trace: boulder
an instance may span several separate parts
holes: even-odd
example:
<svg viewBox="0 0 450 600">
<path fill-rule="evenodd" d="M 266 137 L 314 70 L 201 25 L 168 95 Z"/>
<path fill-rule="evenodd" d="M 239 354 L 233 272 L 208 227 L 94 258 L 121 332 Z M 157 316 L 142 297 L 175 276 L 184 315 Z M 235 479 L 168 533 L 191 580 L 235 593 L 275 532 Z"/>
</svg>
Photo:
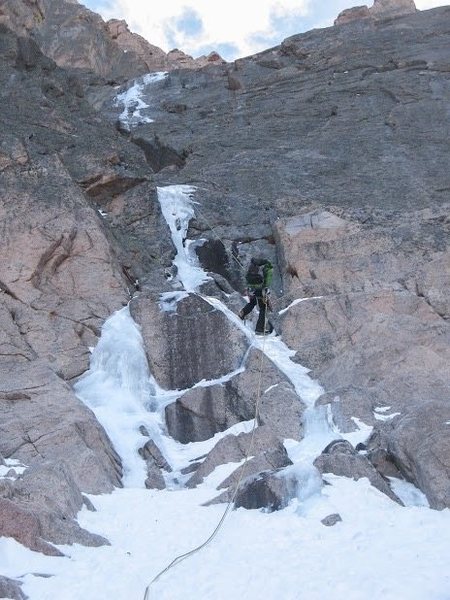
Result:
<svg viewBox="0 0 450 600">
<path fill-rule="evenodd" d="M 150 293 L 142 293 L 130 302 L 130 312 L 137 323 L 141 326 L 143 338 L 151 372 L 160 386 L 165 389 L 186 389 L 203 380 L 217 379 L 239 368 L 248 347 L 248 340 L 238 328 L 234 327 L 225 315 L 200 297 L 193 294 L 184 294 L 180 299 L 174 291 L 172 304 L 162 304 L 160 297 Z"/>
<path fill-rule="evenodd" d="M 414 0 L 374 0 L 373 6 L 369 9 L 371 14 L 376 19 L 380 19 L 404 16 L 415 13 L 416 12 L 416 8 Z"/>
<path fill-rule="evenodd" d="M 256 349 L 251 349 L 245 361 L 245 370 L 224 383 L 206 387 L 197 387 L 188 391 L 174 403 L 166 406 L 166 421 L 169 434 L 183 443 L 205 440 L 239 422 L 254 419 L 256 402 L 259 398 L 259 407 L 258 416 L 260 425 L 267 425 L 280 438 L 289 438 L 300 440 L 302 436 L 302 418 L 304 406 L 286 377 L 269 358 Z"/>
<path fill-rule="evenodd" d="M 341 517 L 338 513 L 334 513 L 327 516 L 321 520 L 321 523 L 326 526 L 329 527 L 333 526 L 339 522 L 343 522 Z"/>
<path fill-rule="evenodd" d="M 381 423 L 368 444 L 369 454 L 383 449 L 387 454 L 389 461 L 393 461 L 404 477 L 413 483 L 424 492 L 432 508 L 441 509 L 450 507 L 450 439 L 449 435 L 450 411 L 450 403 L 446 401 L 424 402 L 421 406 L 414 407 L 407 413 L 398 417 L 391 423 Z"/>
<path fill-rule="evenodd" d="M 82 529 L 74 519 L 84 503 L 83 497 L 72 476 L 69 467 L 63 462 L 56 463 L 47 461 L 41 464 L 28 469 L 14 481 L 4 480 L 0 488 L 0 535 L 11 537 L 33 550 L 58 557 L 63 554 L 48 542 L 59 544 L 79 543 L 90 546 L 98 546 L 110 543 L 105 538 Z"/>
<path fill-rule="evenodd" d="M 284 446 L 279 446 L 261 453 L 249 459 L 247 463 L 239 467 L 218 486 L 219 489 L 228 488 L 228 496 L 233 493 L 237 484 L 240 480 L 244 482 L 250 476 L 257 475 L 263 472 L 269 471 L 270 472 L 292 465 L 292 461 L 290 460 Z"/>
<path fill-rule="evenodd" d="M 367 21 L 371 19 L 371 13 L 368 7 L 364 5 L 365 6 L 358 6 L 343 10 L 334 21 L 334 26 L 344 25 L 356 22 Z"/>
<path fill-rule="evenodd" d="M 282 474 L 282 470 L 272 472 L 264 472 L 253 478 L 246 479 L 240 488 L 236 496 L 234 506 L 236 508 L 257 509 L 264 508 L 267 512 L 271 512 L 285 508 L 289 502 L 295 495 L 295 486 L 287 479 Z"/>
<path fill-rule="evenodd" d="M 390 488 L 387 482 L 375 469 L 366 457 L 356 452 L 351 444 L 344 440 L 335 440 L 326 447 L 320 456 L 315 459 L 314 465 L 322 474 L 331 473 L 341 476 L 350 477 L 356 480 L 364 477 L 368 478 L 371 484 L 390 498 L 399 504 L 403 504 Z"/>
<path fill-rule="evenodd" d="M 166 485 L 161 469 L 171 473 L 172 469 L 153 440 L 149 440 L 143 447 L 139 449 L 139 453 L 145 460 L 147 467 L 147 477 L 145 483 L 146 489 L 165 489 Z"/>
<path fill-rule="evenodd" d="M 70 387 L 51 370 L 42 360 L 26 361 L 16 361 L 12 359 L 0 361 L 0 410 L 2 417 L 0 428 L 0 451 L 6 459 L 12 457 L 20 460 L 25 464 L 34 464 L 46 461 L 69 461 L 71 473 L 78 487 L 86 493 L 102 493 L 121 486 L 121 478 L 122 472 L 120 459 L 114 450 L 109 439 L 91 411 L 77 399 Z"/>
<path fill-rule="evenodd" d="M 265 456 L 273 452 L 280 453 L 285 457 L 285 450 L 281 442 L 273 433 L 270 427 L 264 426 L 255 428 L 254 435 L 250 433 L 243 433 L 236 435 L 229 435 L 219 440 L 208 454 L 203 462 L 199 465 L 194 474 L 187 482 L 186 486 L 190 488 L 194 487 L 200 484 L 208 475 L 212 473 L 217 466 L 231 462 L 241 462 L 249 452 L 250 457 L 258 457 Z M 255 469 L 259 468 L 257 461 L 253 462 L 250 460 L 246 467 L 245 471 L 247 475 Z M 219 487 L 223 487 L 222 483 Z"/>
<path fill-rule="evenodd" d="M 8 598 L 12 600 L 26 600 L 26 595 L 22 592 L 21 587 L 22 583 L 18 581 L 2 576 L 0 576 L 0 598 Z"/>
</svg>

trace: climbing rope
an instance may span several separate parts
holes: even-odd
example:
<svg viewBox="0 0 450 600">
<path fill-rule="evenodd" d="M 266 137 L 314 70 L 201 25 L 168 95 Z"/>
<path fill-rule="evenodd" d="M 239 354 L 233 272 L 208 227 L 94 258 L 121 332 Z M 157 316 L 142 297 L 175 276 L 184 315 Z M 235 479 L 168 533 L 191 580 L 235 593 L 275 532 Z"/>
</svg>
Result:
<svg viewBox="0 0 450 600">
<path fill-rule="evenodd" d="M 264 320 L 263 341 L 260 353 L 260 358 L 258 378 L 256 393 L 254 420 L 250 440 L 240 472 L 232 494 L 219 521 L 207 539 L 199 545 L 184 553 L 177 556 L 151 580 L 146 588 L 144 596 L 144 600 L 149 600 L 151 587 L 165 574 L 177 565 L 200 551 L 213 541 L 222 527 L 226 518 L 235 502 L 238 492 L 246 471 L 247 465 L 253 449 L 255 433 L 259 419 L 259 410 L 261 398 L 263 363 L 265 352 L 266 333 L 268 320 L 267 314 L 270 307 L 268 299 L 265 295 L 263 298 L 264 306 Z M 216 233 L 214 228 L 202 212 L 196 206 L 196 211 L 211 230 L 216 238 L 222 245 L 227 252 L 226 246 L 220 236 Z M 233 258 L 241 269 L 245 270 L 244 266 L 237 256 L 231 252 Z"/>
<path fill-rule="evenodd" d="M 150 588 L 154 584 L 166 573 L 174 567 L 203 549 L 216 537 L 234 503 L 246 470 L 247 464 L 253 448 L 254 438 L 258 420 L 259 420 L 259 409 L 261 397 L 263 362 L 265 353 L 266 330 L 268 321 L 267 314 L 267 303 L 264 299 L 265 306 L 265 314 L 263 340 L 262 348 L 260 354 L 260 359 L 255 408 L 254 422 L 252 428 L 250 442 L 245 457 L 244 462 L 241 467 L 241 471 L 232 495 L 218 523 L 210 535 L 204 542 L 185 553 L 181 554 L 176 557 L 151 580 L 145 591 L 144 600 L 149 600 Z"/>
</svg>

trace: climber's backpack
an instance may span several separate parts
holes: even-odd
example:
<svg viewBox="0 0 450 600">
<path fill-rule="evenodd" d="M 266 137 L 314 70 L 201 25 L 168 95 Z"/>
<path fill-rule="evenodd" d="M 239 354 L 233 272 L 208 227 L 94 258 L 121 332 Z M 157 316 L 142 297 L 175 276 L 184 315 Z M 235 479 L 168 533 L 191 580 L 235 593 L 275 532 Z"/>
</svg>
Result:
<svg viewBox="0 0 450 600">
<path fill-rule="evenodd" d="M 251 263 L 248 269 L 246 276 L 246 282 L 249 288 L 254 289 L 262 289 L 264 286 L 264 276 L 263 265 L 259 266 L 253 263 Z"/>
</svg>

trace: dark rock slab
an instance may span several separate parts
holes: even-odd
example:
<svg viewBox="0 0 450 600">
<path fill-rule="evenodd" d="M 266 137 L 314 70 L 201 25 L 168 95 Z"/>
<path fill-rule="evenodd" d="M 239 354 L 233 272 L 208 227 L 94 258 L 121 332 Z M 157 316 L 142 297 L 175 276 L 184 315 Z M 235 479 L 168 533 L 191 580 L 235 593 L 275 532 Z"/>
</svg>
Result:
<svg viewBox="0 0 450 600">
<path fill-rule="evenodd" d="M 2 576 L 0 576 L 0 598 L 8 598 L 12 600 L 26 600 L 27 596 L 22 592 L 21 587 L 21 582 Z"/>
<path fill-rule="evenodd" d="M 329 527 L 333 526 L 339 522 L 343 522 L 341 517 L 338 513 L 334 513 L 327 516 L 323 519 L 321 521 L 322 524 L 328 527 Z"/>
<path fill-rule="evenodd" d="M 247 479 L 240 488 L 236 496 L 234 508 L 258 509 L 263 508 L 270 512 L 285 508 L 294 495 L 295 491 L 295 487 L 290 484 L 289 480 L 283 477 L 281 471 L 275 472 L 262 473 L 254 478 Z"/>
<path fill-rule="evenodd" d="M 274 433 L 281 438 L 302 439 L 302 416 L 304 408 L 292 385 L 281 371 L 264 355 L 259 350 L 251 349 L 245 361 L 245 371 L 237 375 L 225 383 L 207 387 L 200 387 L 190 390 L 175 402 L 166 407 L 166 421 L 169 433 L 183 443 L 208 439 L 218 432 L 224 430 L 241 421 L 253 419 L 255 415 L 256 403 L 259 399 L 259 424 L 269 426 Z"/>
<path fill-rule="evenodd" d="M 225 315 L 197 295 L 191 294 L 177 302 L 173 311 L 162 311 L 159 296 L 143 293 L 131 301 L 130 308 L 133 318 L 140 324 L 151 371 L 158 383 L 165 389 L 186 389 L 201 381 L 219 378 L 240 366 L 248 346 L 247 340 L 242 332 L 231 324 Z"/>
</svg>

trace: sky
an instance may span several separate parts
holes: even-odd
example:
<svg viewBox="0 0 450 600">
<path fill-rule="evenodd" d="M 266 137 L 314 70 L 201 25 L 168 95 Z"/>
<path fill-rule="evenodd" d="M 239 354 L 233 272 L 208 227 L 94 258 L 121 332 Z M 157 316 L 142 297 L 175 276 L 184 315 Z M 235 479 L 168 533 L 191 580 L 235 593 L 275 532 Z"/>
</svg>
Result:
<svg viewBox="0 0 450 600">
<path fill-rule="evenodd" d="M 232 0 L 220 3 L 209 0 L 165 0 L 165 2 L 151 2 L 147 0 L 79 0 L 82 4 L 102 15 L 104 19 L 116 18 L 125 19 L 132 31 L 141 35 L 151 43 L 167 52 L 175 48 L 182 50 L 195 58 L 215 50 L 228 61 L 264 50 L 281 43 L 286 37 L 316 28 L 330 26 L 340 11 L 353 6 L 363 4 L 363 0 Z M 445 0 L 416 0 L 416 7 L 422 10 L 446 4 Z"/>
</svg>

